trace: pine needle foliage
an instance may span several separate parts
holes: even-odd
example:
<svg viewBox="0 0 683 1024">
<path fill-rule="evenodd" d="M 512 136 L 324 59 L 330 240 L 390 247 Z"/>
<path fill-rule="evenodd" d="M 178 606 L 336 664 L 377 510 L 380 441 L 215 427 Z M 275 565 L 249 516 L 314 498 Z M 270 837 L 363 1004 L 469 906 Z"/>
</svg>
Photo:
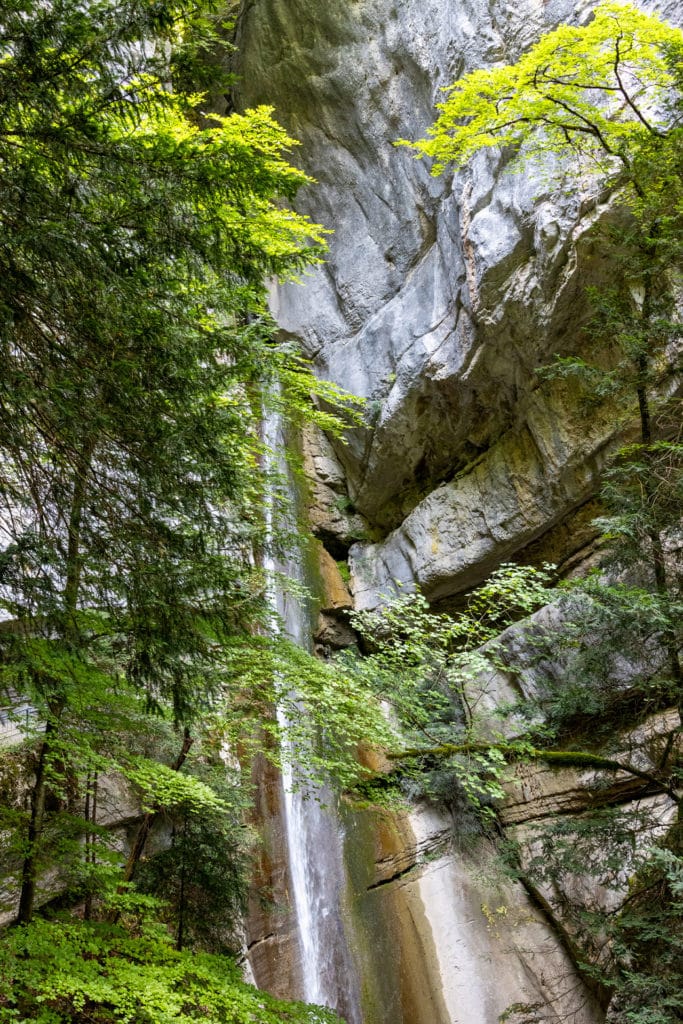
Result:
<svg viewBox="0 0 683 1024">
<path fill-rule="evenodd" d="M 195 83 L 206 83 L 206 55 L 218 55 L 227 14 L 210 0 L 96 0 L 92 2 L 7 0 L 0 28 L 0 353 L 0 683 L 3 707 L 30 710 L 18 775 L 2 820 L 5 866 L 20 892 L 17 922 L 0 943 L 0 1021 L 67 1022 L 327 1022 L 332 1013 L 278 1002 L 242 983 L 231 961 L 179 948 L 188 944 L 225 950 L 242 904 L 247 848 L 241 817 L 248 796 L 236 767 L 226 769 L 224 743 L 254 736 L 274 707 L 234 674 L 229 652 L 237 645 L 265 648 L 272 617 L 260 552 L 290 542 L 288 519 L 264 515 L 274 459 L 262 437 L 260 419 L 267 403 L 295 424 L 305 417 L 337 431 L 355 404 L 335 387 L 318 381 L 292 345 L 278 342 L 266 305 L 265 279 L 294 277 L 324 252 L 325 232 L 289 206 L 307 176 L 288 161 L 294 144 L 266 107 L 227 117 L 215 116 Z M 143 886 L 147 837 L 158 824 L 169 825 L 177 833 L 166 904 L 134 892 L 135 873 Z M 117 791 L 137 805 L 137 834 L 124 868 L 116 836 L 100 821 Z M 48 921 L 45 903 L 56 895 L 83 915 Z M 201 843 L 205 873 L 188 870 L 188 845 Z M 2 759 L 10 773 L 19 763 L 16 751 Z"/>
<path fill-rule="evenodd" d="M 83 904 L 85 918 L 96 923 L 98 901 L 136 873 L 149 831 L 162 814 L 201 821 L 206 849 L 224 840 L 233 854 L 233 875 L 193 881 L 195 906 L 205 905 L 212 884 L 223 886 L 223 910 L 233 918 L 239 909 L 245 859 L 237 820 L 243 804 L 190 771 L 204 721 L 214 729 L 214 744 L 258 742 L 260 722 L 273 716 L 273 704 L 230 656 L 236 647 L 268 652 L 263 673 L 287 648 L 265 636 L 272 624 L 267 576 L 258 553 L 290 542 L 289 518 L 264 515 L 273 461 L 260 431 L 264 405 L 274 406 L 291 423 L 308 418 L 337 431 L 356 404 L 331 385 L 318 381 L 292 345 L 278 342 L 266 309 L 266 278 L 293 277 L 322 256 L 325 232 L 288 205 L 308 177 L 288 162 L 293 143 L 266 107 L 227 117 L 211 114 L 202 95 L 185 87 L 216 42 L 217 6 L 186 0 L 98 0 L 85 4 L 8 0 L 0 29 L 0 354 L 0 663 L 3 706 L 33 709 L 26 732 L 29 782 L 22 809 L 11 807 L 3 819 L 9 869 L 20 889 L 17 917 L 24 927 L 6 942 L 30 943 L 38 906 L 50 896 L 50 881 Z M 100 978 L 138 959 L 123 950 L 89 956 L 95 923 L 72 924 L 63 931 L 75 974 L 53 1000 L 11 971 L 20 997 L 3 996 L 3 1019 L 82 1020 L 291 1019 L 265 998 L 247 997 L 240 1012 L 218 997 L 212 1012 L 171 992 L 188 965 L 176 959 L 177 978 L 155 1005 L 134 1008 L 132 994 L 105 995 Z M 105 778 L 123 780 L 142 806 L 142 823 L 126 869 L 96 813 Z M 86 993 L 74 979 L 102 954 L 107 963 Z M 332 694 L 331 673 L 307 676 Z M 59 879 L 51 873 L 55 849 L 62 859 Z M 184 899 L 185 938 L 191 918 Z M 163 917 L 175 928 L 173 907 Z"/>
</svg>

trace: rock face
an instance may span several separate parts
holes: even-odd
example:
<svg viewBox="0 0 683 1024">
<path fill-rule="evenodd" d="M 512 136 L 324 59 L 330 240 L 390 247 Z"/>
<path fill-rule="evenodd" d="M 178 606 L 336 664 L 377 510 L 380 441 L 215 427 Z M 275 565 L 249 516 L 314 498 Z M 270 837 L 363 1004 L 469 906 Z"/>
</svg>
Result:
<svg viewBox="0 0 683 1024">
<path fill-rule="evenodd" d="M 580 981 L 565 984 L 573 969 L 550 927 L 519 886 L 511 885 L 494 866 L 492 852 L 483 841 L 470 842 L 453 840 L 454 821 L 421 804 L 409 817 L 379 812 L 364 820 L 357 816 L 348 834 L 350 874 L 358 931 L 365 939 L 365 953 L 370 961 L 366 1015 L 367 1024 L 495 1024 L 505 1011 L 516 1005 L 506 1018 L 516 1024 L 529 1020 L 550 1024 L 569 1018 L 579 1024 L 591 1024 L 600 1019 L 598 1007 Z"/>
<path fill-rule="evenodd" d="M 320 182 L 302 201 L 303 209 L 335 227 L 328 263 L 313 273 L 303 289 L 285 286 L 277 294 L 276 313 L 281 328 L 300 337 L 322 373 L 368 400 L 368 427 L 338 453 L 347 473 L 350 495 L 359 511 L 379 525 L 390 528 L 432 483 L 450 476 L 485 451 L 518 414 L 519 403 L 529 392 L 532 367 L 566 336 L 574 337 L 577 321 L 577 254 L 571 243 L 577 221 L 580 234 L 596 214 L 591 210 L 581 219 L 581 200 L 575 197 L 557 208 L 546 202 L 534 218 L 530 211 L 542 185 L 519 175 L 496 178 L 496 160 L 482 159 L 470 175 L 432 179 L 424 165 L 391 145 L 398 136 L 417 136 L 431 122 L 438 89 L 462 71 L 514 56 L 554 21 L 571 16 L 571 4 L 524 2 L 514 10 L 504 4 L 421 2 L 393 3 L 388 0 L 364 0 L 341 7 L 272 0 L 254 16 L 245 15 L 241 41 L 244 63 L 240 103 L 274 100 L 277 114 L 302 142 L 302 163 Z"/>
<path fill-rule="evenodd" d="M 350 551 L 351 584 L 356 607 L 373 608 L 400 582 L 407 590 L 419 586 L 432 601 L 445 600 L 480 581 L 499 561 L 524 554 L 570 567 L 590 548 L 596 484 L 607 451 L 617 436 L 616 409 L 586 409 L 568 384 L 541 382 L 536 371 L 556 354 L 586 352 L 587 285 L 602 283 L 610 273 L 594 228 L 615 216 L 588 178 L 550 193 L 547 172 L 510 173 L 506 154 L 483 153 L 463 172 L 431 178 L 425 165 L 392 144 L 398 137 L 417 138 L 433 120 L 439 89 L 470 69 L 511 61 L 555 24 L 589 18 L 592 0 L 381 0 L 261 0 L 243 5 L 239 20 L 237 107 L 272 103 L 281 122 L 302 144 L 294 158 L 318 181 L 298 198 L 299 209 L 333 230 L 328 261 L 297 283 L 275 287 L 271 306 L 284 336 L 298 338 L 320 375 L 366 399 L 366 425 L 352 432 L 348 444 L 309 439 L 305 457 L 312 482 L 313 526 L 335 560 Z M 572 975 L 560 942 L 519 890 L 491 903 L 470 860 L 446 850 L 443 825 L 422 809 L 413 822 L 388 827 L 350 817 L 346 826 L 351 891 L 355 894 L 357 955 L 365 970 L 367 1024 L 494 1024 L 507 1006 L 518 1002 L 520 1020 L 598 1022 L 604 1016 Z M 519 827 L 553 801 L 580 810 L 575 776 L 549 781 L 548 773 L 525 780 L 528 793 L 510 799 L 510 822 Z M 332 601 L 319 626 L 319 643 L 325 648 L 353 641 L 341 632 L 345 608 Z M 677 0 L 643 3 L 674 21 L 682 18 Z M 560 993 L 578 985 L 579 1004 L 563 1006 Z M 500 905 L 521 928 L 501 929 Z M 493 691 L 507 681 L 491 680 Z"/>
<path fill-rule="evenodd" d="M 286 998 L 302 989 L 296 937 L 296 921 L 292 910 L 288 867 L 286 857 L 286 824 L 283 818 L 282 782 L 275 770 L 263 760 L 254 765 L 255 794 L 254 825 L 259 829 L 261 841 L 258 859 L 254 866 L 245 933 L 245 951 L 251 980 L 274 995 Z"/>
<path fill-rule="evenodd" d="M 601 805 L 622 803 L 645 798 L 648 788 L 644 780 L 625 771 L 616 771 L 607 775 L 594 769 L 578 770 L 574 768 L 553 769 L 546 764 L 519 765 L 511 774 L 507 787 L 508 794 L 500 813 L 501 822 L 506 825 L 518 825 L 560 814 L 578 814 L 587 809 Z M 679 723 L 677 710 L 670 711 L 653 716 L 621 738 L 620 749 L 610 755 L 616 762 L 633 766 L 642 771 L 656 773 L 668 740 L 675 732 Z M 670 816 L 675 813 L 675 802 L 663 793 L 655 797 Z"/>
<path fill-rule="evenodd" d="M 345 556 L 351 544 L 367 535 L 369 525 L 356 511 L 349 497 L 344 471 L 329 441 L 319 429 L 309 426 L 303 433 L 303 462 L 309 490 L 308 499 L 308 517 L 312 529 L 325 545 L 327 550 L 336 557 Z"/>
<path fill-rule="evenodd" d="M 512 59 L 558 21 L 587 18 L 591 6 L 562 0 L 482 3 L 478 0 L 358 0 L 342 5 L 286 0 L 265 0 L 256 7 L 246 4 L 240 22 L 239 105 L 274 102 L 277 115 L 303 144 L 296 158 L 319 182 L 300 198 L 300 208 L 334 229 L 327 263 L 307 274 L 304 284 L 277 288 L 273 307 L 283 332 L 299 337 L 321 374 L 367 399 L 367 426 L 337 450 L 349 499 L 376 531 L 394 531 L 384 543 L 354 547 L 360 603 L 372 603 L 371 593 L 391 585 L 391 577 L 417 581 L 436 596 L 480 580 L 492 563 L 522 549 L 565 518 L 592 493 L 602 451 L 612 431 L 609 421 L 591 425 L 568 396 L 538 384 L 533 371 L 556 353 L 580 350 L 586 314 L 585 285 L 602 280 L 606 270 L 591 228 L 608 214 L 589 181 L 572 183 L 566 196 L 548 195 L 547 175 L 508 173 L 501 155 L 481 155 L 466 172 L 433 179 L 424 164 L 391 144 L 399 137 L 417 137 L 433 119 L 439 88 L 469 69 Z M 670 0 L 656 7 L 675 21 L 678 4 Z"/>
<path fill-rule="evenodd" d="M 595 489 L 603 450 L 615 431 L 611 416 L 594 416 L 589 426 L 575 414 L 564 388 L 547 395 L 535 391 L 527 402 L 525 423 L 517 430 L 508 432 L 470 469 L 432 491 L 382 543 L 353 545 L 350 559 L 358 608 L 373 608 L 382 595 L 396 593 L 396 581 L 420 588 L 429 600 L 438 600 L 480 582 L 501 562 L 526 547 L 590 499 Z M 564 558 L 574 553 L 568 545 Z"/>
</svg>

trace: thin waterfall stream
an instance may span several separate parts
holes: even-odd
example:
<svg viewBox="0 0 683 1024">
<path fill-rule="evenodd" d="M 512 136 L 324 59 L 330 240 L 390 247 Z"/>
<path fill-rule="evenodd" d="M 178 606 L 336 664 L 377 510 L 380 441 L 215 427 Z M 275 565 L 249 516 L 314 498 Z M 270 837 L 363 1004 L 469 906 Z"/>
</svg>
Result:
<svg viewBox="0 0 683 1024">
<path fill-rule="evenodd" d="M 301 992 L 296 995 L 304 1001 L 328 1007 L 338 1012 L 348 1024 L 363 1024 L 360 995 L 360 981 L 344 928 L 343 911 L 347 883 L 343 857 L 343 830 L 334 809 L 335 797 L 327 788 L 301 779 L 290 749 L 284 751 L 282 777 L 284 819 L 293 910 L 296 920 L 301 972 Z M 310 648 L 310 618 L 305 597 L 300 593 L 290 593 L 275 583 L 278 573 L 304 585 L 302 551 L 295 551 L 280 559 L 270 552 L 263 562 L 272 579 L 270 598 L 273 611 L 273 627 L 301 647 Z M 270 411 L 264 418 L 264 439 L 275 473 L 287 479 L 285 459 L 276 453 L 284 451 L 283 425 L 279 415 Z M 285 734 L 292 713 L 305 714 L 304 708 L 289 696 L 287 712 L 281 705 L 277 710 L 278 721 Z M 274 491 L 267 509 L 267 526 L 272 538 L 276 513 Z"/>
</svg>

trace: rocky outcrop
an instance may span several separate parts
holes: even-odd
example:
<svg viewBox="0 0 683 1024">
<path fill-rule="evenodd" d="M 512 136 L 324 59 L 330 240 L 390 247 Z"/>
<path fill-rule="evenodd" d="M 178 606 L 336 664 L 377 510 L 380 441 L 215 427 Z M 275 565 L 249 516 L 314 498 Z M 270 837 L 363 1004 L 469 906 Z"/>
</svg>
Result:
<svg viewBox="0 0 683 1024">
<path fill-rule="evenodd" d="M 396 581 L 409 588 L 418 587 L 431 602 L 451 595 L 481 582 L 496 566 L 527 546 L 590 499 L 596 488 L 603 454 L 615 431 L 613 413 L 594 414 L 588 424 L 574 395 L 558 387 L 548 393 L 534 392 L 527 402 L 525 424 L 517 430 L 508 432 L 470 469 L 430 493 L 385 541 L 375 544 L 357 544 L 352 547 L 350 561 L 357 607 L 373 608 L 383 596 L 396 594 Z M 573 552 L 568 537 L 565 558 Z"/>
<path fill-rule="evenodd" d="M 586 353 L 589 284 L 601 284 L 610 274 L 595 228 L 615 215 L 588 177 L 551 192 L 548 172 L 510 173 L 507 153 L 482 153 L 465 171 L 433 179 L 425 165 L 391 144 L 399 137 L 417 138 L 433 120 L 440 87 L 472 68 L 513 60 L 540 35 L 560 22 L 588 18 L 592 0 L 519 0 L 350 0 L 342 4 L 304 0 L 262 0 L 243 4 L 239 22 L 239 82 L 233 99 L 238 106 L 274 102 L 276 115 L 303 144 L 294 158 L 319 182 L 300 195 L 299 208 L 332 229 L 329 259 L 298 283 L 275 287 L 272 308 L 284 336 L 298 339 L 319 373 L 366 400 L 366 426 L 351 431 L 347 443 L 317 440 L 306 448 L 314 529 L 336 559 L 349 554 L 356 607 L 373 608 L 401 582 L 406 591 L 419 586 L 431 601 L 445 601 L 481 581 L 500 561 L 515 557 L 552 561 L 568 572 L 591 551 L 594 496 L 606 454 L 624 428 L 614 409 L 585 409 L 570 384 L 542 382 L 536 371 L 557 353 Z M 393 826 L 349 816 L 346 826 L 359 958 L 366 988 L 367 1021 L 396 1024 L 491 1024 L 516 1001 L 520 1020 L 598 1022 L 603 1015 L 576 979 L 558 933 L 516 887 L 499 898 L 481 893 L 489 855 L 480 847 L 477 866 L 447 846 L 447 828 L 421 809 L 415 821 Z M 509 828 L 522 828 L 551 806 L 577 814 L 593 798 L 593 780 L 535 768 L 508 803 Z M 483 706 L 534 684 L 532 666 L 525 677 L 492 672 Z M 320 648 L 332 648 L 344 609 L 331 607 L 319 624 Z M 674 21 L 681 14 L 676 0 L 653 4 Z M 562 992 L 578 991 L 578 1004 L 562 1004 Z M 615 779 L 620 799 L 629 799 L 628 783 Z"/>
<path fill-rule="evenodd" d="M 656 782 L 665 757 L 670 761 L 681 755 L 680 719 L 676 710 L 654 716 L 620 739 L 620 749 L 612 756 L 616 762 L 650 775 L 650 781 L 627 770 L 608 771 L 556 769 L 537 764 L 517 766 L 507 787 L 508 796 L 500 810 L 500 819 L 506 826 L 506 836 L 516 844 L 518 873 L 570 946 L 576 945 L 583 960 L 594 964 L 609 963 L 611 949 L 595 923 L 606 914 L 615 916 L 632 891 L 631 884 L 646 851 L 666 837 L 677 818 L 679 800 Z"/>
<path fill-rule="evenodd" d="M 281 285 L 274 298 L 274 310 L 283 332 L 299 338 L 321 374 L 367 399 L 367 425 L 336 450 L 350 503 L 377 528 L 394 530 L 417 505 L 421 508 L 386 546 L 356 549 L 356 561 L 365 563 L 359 588 L 366 593 L 396 571 L 442 592 L 485 573 L 485 565 L 521 549 L 568 514 L 592 492 L 606 431 L 568 420 L 561 397 L 538 392 L 533 370 L 559 352 L 578 350 L 587 313 L 586 284 L 601 281 L 607 271 L 591 228 L 609 213 L 588 181 L 549 195 L 547 174 L 506 174 L 504 156 L 481 155 L 467 171 L 433 180 L 424 165 L 391 145 L 398 136 L 417 136 L 431 122 L 439 88 L 465 70 L 512 58 L 557 21 L 586 17 L 591 4 L 526 0 L 517 5 L 431 0 L 360 0 L 343 6 L 288 0 L 268 0 L 257 8 L 246 5 L 241 19 L 239 103 L 275 102 L 277 115 L 303 143 L 298 159 L 319 182 L 301 197 L 300 207 L 335 230 L 326 264 L 310 272 L 302 285 Z M 409 547 L 424 537 L 438 542 L 439 579 Z M 467 548 L 471 569 L 462 555 L 453 563 L 451 549 Z M 529 454 L 531 479 L 519 490 Z M 421 500 L 443 481 L 448 484 L 422 505 Z M 674 2 L 664 12 L 676 17 Z"/>
<path fill-rule="evenodd" d="M 671 819 L 676 809 L 675 801 L 661 791 L 655 780 L 668 742 L 679 727 L 680 721 L 677 710 L 673 709 L 668 712 L 652 716 L 639 726 L 621 736 L 615 743 L 617 749 L 609 754 L 610 759 L 625 766 L 623 770 L 604 772 L 590 766 L 584 770 L 573 767 L 555 768 L 549 763 L 531 763 L 515 767 L 506 786 L 506 799 L 500 810 L 500 821 L 507 826 L 523 824 L 561 814 L 579 814 L 583 811 L 645 798 L 655 792 L 664 816 Z M 629 766 L 652 775 L 652 781 L 628 772 Z M 669 748 L 668 757 L 676 757 L 676 751 Z M 680 735 L 678 745 L 679 752 L 683 746 Z"/>
<path fill-rule="evenodd" d="M 319 560 L 320 590 L 319 599 L 320 607 L 314 639 L 319 654 L 327 656 L 331 650 L 352 646 L 356 641 L 356 636 L 349 622 L 349 614 L 353 607 L 353 601 L 347 585 L 342 577 L 340 569 L 325 548 L 321 546 L 319 550 Z"/>
<path fill-rule="evenodd" d="M 586 286 L 609 273 L 591 229 L 610 212 L 587 180 L 550 194 L 547 173 L 508 174 L 504 155 L 480 155 L 467 171 L 433 180 L 424 164 L 391 144 L 400 136 L 415 137 L 431 122 L 440 87 L 471 68 L 515 58 L 524 48 L 559 21 L 587 18 L 591 3 L 523 1 L 518 5 L 434 0 L 358 0 L 342 6 L 290 0 L 267 0 L 257 7 L 245 5 L 240 22 L 240 105 L 274 101 L 277 115 L 303 143 L 297 159 L 319 182 L 301 197 L 299 207 L 334 229 L 327 263 L 307 274 L 303 285 L 287 284 L 276 289 L 273 309 L 284 333 L 298 337 L 320 373 L 367 400 L 367 426 L 335 449 L 346 478 L 331 487 L 376 529 L 394 531 L 383 545 L 356 545 L 357 593 L 365 606 L 395 578 L 417 582 L 439 596 L 481 579 L 493 563 L 518 552 L 572 513 L 594 490 L 602 452 L 614 422 L 595 425 L 566 396 L 539 388 L 533 371 L 556 353 L 579 350 L 587 313 Z M 354 533 L 339 521 L 325 527 L 333 545 L 336 531 L 346 544 Z M 678 6 L 671 0 L 657 9 L 675 19 Z"/>
<path fill-rule="evenodd" d="M 371 953 L 367 967 L 366 985 L 372 995 L 366 1021 L 381 1024 L 495 1024 L 506 1011 L 506 1020 L 517 1022 L 532 1019 L 541 1024 L 555 1024 L 569 1018 L 580 1024 L 594 1024 L 601 1016 L 595 1000 L 578 979 L 567 985 L 574 969 L 551 926 L 519 886 L 506 880 L 496 865 L 493 851 L 481 837 L 457 835 L 458 822 L 421 803 L 409 816 L 370 811 L 370 820 L 357 819 L 346 840 L 353 846 L 349 854 L 355 919 Z"/>
<path fill-rule="evenodd" d="M 575 262 L 569 239 L 581 212 L 575 197 L 556 207 L 545 203 L 537 218 L 531 214 L 541 183 L 518 175 L 501 180 L 495 160 L 482 159 L 471 176 L 433 180 L 424 166 L 391 145 L 397 137 L 420 134 L 431 120 L 439 88 L 461 71 L 516 54 L 556 18 L 571 13 L 570 5 L 555 4 L 552 14 L 532 0 L 511 13 L 509 7 L 490 10 L 484 4 L 366 0 L 339 8 L 272 0 L 255 16 L 246 11 L 242 25 L 243 79 L 239 92 L 243 105 L 274 98 L 277 114 L 303 143 L 301 161 L 319 182 L 300 203 L 307 212 L 336 228 L 326 265 L 312 272 L 303 289 L 286 285 L 277 292 L 275 312 L 282 329 L 301 338 L 322 374 L 368 400 L 368 427 L 338 451 L 355 506 L 372 520 L 394 526 L 415 494 L 416 480 L 423 487 L 462 466 L 486 448 L 509 421 L 513 408 L 529 387 L 530 369 L 577 322 Z"/>
<path fill-rule="evenodd" d="M 345 557 L 351 544 L 362 539 L 368 539 L 369 528 L 367 522 L 356 511 L 350 499 L 343 469 L 329 440 L 317 427 L 309 426 L 303 431 L 303 466 L 308 486 L 307 502 L 308 518 L 312 531 L 336 558 Z"/>
<path fill-rule="evenodd" d="M 543 884 L 524 878 L 529 863 L 547 857 L 545 827 L 560 815 L 563 840 L 571 849 L 573 827 L 580 835 L 582 813 L 609 806 L 618 808 L 623 817 L 638 816 L 637 842 L 645 848 L 665 832 L 677 811 L 674 800 L 652 783 L 623 771 L 603 772 L 565 768 L 558 771 L 537 763 L 512 769 L 498 816 L 518 845 L 520 883 L 505 875 L 498 854 L 467 817 L 449 815 L 421 802 L 409 813 L 372 810 L 347 816 L 347 842 L 354 918 L 363 940 L 373 951 L 365 965 L 365 981 L 384 1010 L 368 1011 L 367 1021 L 397 1024 L 492 1024 L 501 1019 L 549 1024 L 567 1019 L 593 1024 L 604 1019 L 599 997 L 577 976 L 576 945 L 582 912 L 617 906 L 628 890 L 628 870 L 613 857 L 605 860 L 599 831 L 582 849 L 594 844 L 584 873 L 566 870 Z M 679 723 L 676 711 L 656 715 L 620 738 L 619 750 L 612 755 L 617 761 L 656 775 L 669 736 Z M 391 958 L 383 955 L 388 936 Z"/>
</svg>

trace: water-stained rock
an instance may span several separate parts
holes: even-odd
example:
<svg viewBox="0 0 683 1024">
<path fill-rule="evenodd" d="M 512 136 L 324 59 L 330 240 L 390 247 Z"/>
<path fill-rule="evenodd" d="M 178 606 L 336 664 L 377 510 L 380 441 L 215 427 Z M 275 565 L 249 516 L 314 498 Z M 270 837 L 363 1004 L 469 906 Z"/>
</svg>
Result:
<svg viewBox="0 0 683 1024">
<path fill-rule="evenodd" d="M 355 544 L 350 551 L 356 606 L 369 609 L 396 592 L 396 581 L 410 589 L 417 585 L 432 602 L 481 582 L 496 566 L 542 535 L 589 499 L 596 488 L 604 453 L 615 432 L 613 411 L 594 412 L 587 422 L 575 397 L 565 386 L 533 391 L 525 404 L 524 422 L 515 430 L 508 431 L 472 467 L 431 492 L 384 541 L 374 544 Z"/>
<path fill-rule="evenodd" d="M 403 0 L 261 0 L 243 5 L 238 36 L 240 50 L 237 104 L 274 103 L 277 117 L 303 143 L 294 158 L 319 181 L 299 196 L 298 207 L 333 230 L 327 263 L 274 291 L 273 310 L 284 336 L 298 338 L 320 374 L 366 399 L 366 426 L 351 432 L 348 444 L 310 450 L 315 529 L 338 558 L 355 539 L 351 555 L 356 603 L 373 608 L 399 579 L 407 588 L 420 585 L 431 600 L 442 600 L 477 583 L 499 562 L 529 548 L 570 564 L 590 541 L 589 510 L 606 452 L 617 436 L 614 411 L 587 412 L 567 389 L 539 381 L 536 371 L 558 353 L 583 352 L 589 311 L 585 286 L 606 281 L 611 272 L 595 228 L 615 215 L 588 178 L 561 191 L 551 187 L 549 170 L 509 174 L 509 154 L 481 153 L 465 171 L 433 179 L 424 163 L 392 145 L 398 137 L 417 138 L 433 120 L 440 87 L 473 68 L 515 60 L 536 38 L 562 21 L 589 17 L 591 0 Z M 577 980 L 552 923 L 541 918 L 517 887 L 487 888 L 479 875 L 490 866 L 485 850 L 478 864 L 441 847 L 444 823 L 418 821 L 392 841 L 379 829 L 367 831 L 367 865 L 351 872 L 359 951 L 367 970 L 367 1024 L 493 1024 L 513 1001 L 520 1007 L 516 1020 L 596 1022 L 604 1017 Z M 576 780 L 529 780 L 529 802 L 537 811 L 546 797 L 577 807 Z M 346 827 L 350 856 L 362 860 L 361 825 L 351 815 Z M 649 5 L 675 20 L 681 14 L 676 0 Z"/>
</svg>

